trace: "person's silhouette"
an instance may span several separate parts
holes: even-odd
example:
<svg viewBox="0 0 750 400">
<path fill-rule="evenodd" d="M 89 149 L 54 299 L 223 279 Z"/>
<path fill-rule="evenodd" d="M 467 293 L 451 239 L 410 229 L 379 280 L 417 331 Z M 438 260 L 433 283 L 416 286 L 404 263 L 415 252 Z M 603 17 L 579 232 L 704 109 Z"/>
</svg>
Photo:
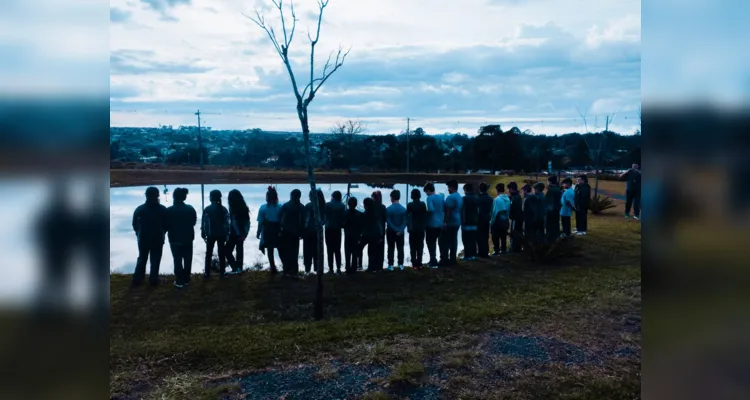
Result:
<svg viewBox="0 0 750 400">
<path fill-rule="evenodd" d="M 161 260 L 166 230 L 166 208 L 159 203 L 160 192 L 156 187 L 148 187 L 145 193 L 146 197 L 146 202 L 135 209 L 133 216 L 132 226 L 138 240 L 138 248 L 139 254 L 132 282 L 133 287 L 140 286 L 145 278 L 146 263 L 150 260 L 150 265 L 149 284 L 156 287 L 159 283 L 159 268 Z"/>
</svg>

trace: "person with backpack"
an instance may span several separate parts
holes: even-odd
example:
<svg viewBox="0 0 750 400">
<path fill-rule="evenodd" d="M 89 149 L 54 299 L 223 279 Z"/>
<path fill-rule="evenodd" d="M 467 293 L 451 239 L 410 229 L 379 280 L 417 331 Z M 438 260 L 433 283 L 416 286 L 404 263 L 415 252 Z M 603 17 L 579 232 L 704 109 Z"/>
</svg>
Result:
<svg viewBox="0 0 750 400">
<path fill-rule="evenodd" d="M 497 195 L 493 203 L 493 209 L 490 224 L 492 232 L 493 252 L 494 257 L 507 252 L 507 237 L 510 224 L 510 214 L 511 200 L 505 192 L 505 184 L 499 182 L 495 187 Z"/>
<path fill-rule="evenodd" d="M 558 184 L 557 176 L 549 176 L 547 190 L 545 195 L 546 211 L 545 223 L 546 239 L 550 244 L 559 238 L 561 234 L 560 227 L 560 213 L 562 206 L 561 200 L 562 196 L 562 192 L 560 187 Z"/>
<path fill-rule="evenodd" d="M 226 277 L 226 257 L 225 253 L 226 245 L 230 231 L 230 225 L 229 212 L 221 203 L 222 193 L 218 190 L 212 190 L 209 195 L 209 199 L 211 204 L 204 209 L 202 218 L 201 235 L 206 244 L 206 250 L 204 272 L 204 280 L 210 279 L 210 275 L 214 246 L 218 247 L 219 269 L 220 277 Z"/>
<path fill-rule="evenodd" d="M 361 253 L 359 249 L 363 226 L 362 213 L 357 208 L 357 197 L 350 197 L 348 201 L 348 209 L 344 217 L 343 227 L 345 236 L 344 243 L 345 269 L 347 274 L 351 274 L 362 268 Z"/>
<path fill-rule="evenodd" d="M 185 203 L 188 192 L 187 188 L 176 188 L 173 193 L 173 198 L 174 204 L 166 210 L 168 237 L 174 262 L 175 287 L 180 288 L 190 284 L 191 278 L 194 235 L 195 237 L 194 228 L 197 222 L 197 214 L 195 209 L 190 205 Z"/>
<path fill-rule="evenodd" d="M 489 258 L 489 245 L 491 228 L 490 227 L 490 222 L 492 218 L 493 198 L 488 194 L 489 186 L 487 183 L 483 182 L 479 186 L 479 195 L 477 199 L 479 215 L 478 214 L 477 237 L 477 246 L 478 252 L 477 256 L 480 258 Z"/>
<path fill-rule="evenodd" d="M 421 196 L 420 190 L 415 188 L 411 192 L 411 197 L 412 201 L 408 204 L 406 209 L 407 227 L 409 234 L 409 241 L 411 262 L 414 269 L 419 269 L 423 268 L 422 260 L 424 247 L 425 236 L 427 217 L 427 209 L 425 203 L 420 200 Z"/>
<path fill-rule="evenodd" d="M 146 263 L 150 260 L 149 286 L 159 286 L 159 271 L 167 226 L 166 208 L 159 201 L 160 193 L 157 187 L 148 187 L 145 192 L 146 202 L 136 208 L 133 215 L 132 226 L 137 238 L 138 248 L 138 256 L 132 282 L 133 287 L 140 286 L 145 279 Z"/>
<path fill-rule="evenodd" d="M 313 265 L 317 265 L 317 261 L 324 255 L 319 253 L 318 248 L 319 231 L 315 219 L 313 196 L 317 196 L 317 203 L 321 219 L 321 223 L 325 224 L 325 199 L 322 191 L 318 188 L 315 192 L 310 191 L 310 202 L 305 205 L 304 212 L 306 217 L 305 232 L 303 243 L 303 259 L 306 273 L 310 275 Z M 315 273 L 319 273 L 316 269 Z"/>
<path fill-rule="evenodd" d="M 281 208 L 279 205 L 278 192 L 271 186 L 269 186 L 266 195 L 266 204 L 261 205 L 257 218 L 258 226 L 256 234 L 256 238 L 260 240 L 259 245 L 260 250 L 264 253 L 268 250 L 267 254 L 270 266 L 270 270 L 273 275 L 278 272 L 275 263 L 274 252 L 275 248 L 279 253 L 281 259 L 280 242 L 280 232 L 281 228 L 280 217 Z"/>
<path fill-rule="evenodd" d="M 342 201 L 342 194 L 339 190 L 332 193 L 331 201 L 325 204 L 325 240 L 329 270 L 329 273 L 334 273 L 334 259 L 337 267 L 337 272 L 341 274 L 341 252 L 342 232 L 346 209 Z"/>
<path fill-rule="evenodd" d="M 478 248 L 477 243 L 478 239 L 477 235 L 477 231 L 479 220 L 479 205 L 478 198 L 474 193 L 474 187 L 471 183 L 463 185 L 464 195 L 462 199 L 461 218 L 462 240 L 464 251 L 463 261 L 471 261 L 476 259 Z"/>
<path fill-rule="evenodd" d="M 230 219 L 230 232 L 225 251 L 227 261 L 232 270 L 233 274 L 239 273 L 243 271 L 244 263 L 244 242 L 249 234 L 251 225 L 249 211 L 249 209 L 241 193 L 237 189 L 233 189 L 228 194 L 228 200 Z M 236 260 L 232 253 L 236 247 Z"/>
<path fill-rule="evenodd" d="M 290 192 L 290 200 L 282 206 L 279 214 L 280 228 L 279 252 L 282 263 L 283 273 L 285 277 L 297 276 L 299 273 L 299 242 L 303 237 L 305 233 L 305 207 L 301 202 L 301 190 L 295 189 Z"/>
<path fill-rule="evenodd" d="M 588 213 L 591 195 L 591 189 L 588 183 L 586 175 L 582 175 L 578 177 L 577 184 L 574 189 L 575 193 L 575 200 L 576 232 L 577 235 L 587 235 L 587 215 Z"/>
<path fill-rule="evenodd" d="M 523 226 L 524 222 L 523 205 L 523 200 L 519 192 L 517 182 L 510 182 L 507 187 L 509 188 L 511 202 L 509 214 L 510 222 L 510 247 L 512 252 L 521 252 L 523 248 Z"/>
</svg>

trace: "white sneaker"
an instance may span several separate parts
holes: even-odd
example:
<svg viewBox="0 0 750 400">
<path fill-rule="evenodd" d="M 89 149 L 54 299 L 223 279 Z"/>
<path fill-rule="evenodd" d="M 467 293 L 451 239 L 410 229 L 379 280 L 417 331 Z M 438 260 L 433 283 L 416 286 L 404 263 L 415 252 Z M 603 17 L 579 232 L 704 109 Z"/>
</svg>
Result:
<svg viewBox="0 0 750 400">
<path fill-rule="evenodd" d="M 624 215 L 625 219 L 629 219 L 631 217 L 627 214 Z"/>
<path fill-rule="evenodd" d="M 637 216 L 632 217 L 636 220 L 640 220 L 641 219 Z"/>
<path fill-rule="evenodd" d="M 586 235 L 586 232 L 576 232 L 575 234 L 579 236 Z"/>
<path fill-rule="evenodd" d="M 393 271 L 393 266 L 391 265 L 390 264 L 387 268 L 388 271 Z"/>
<path fill-rule="evenodd" d="M 402 272 L 404 269 L 404 265 L 399 265 L 398 267 Z"/>
</svg>

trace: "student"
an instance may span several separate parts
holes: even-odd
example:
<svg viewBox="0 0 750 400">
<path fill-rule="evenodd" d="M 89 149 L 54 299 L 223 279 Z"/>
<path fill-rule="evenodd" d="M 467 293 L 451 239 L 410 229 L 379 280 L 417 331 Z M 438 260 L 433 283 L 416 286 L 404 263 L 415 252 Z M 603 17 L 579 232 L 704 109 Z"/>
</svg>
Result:
<svg viewBox="0 0 750 400">
<path fill-rule="evenodd" d="M 386 207 L 383 203 L 381 190 L 377 190 L 372 193 L 371 197 L 374 202 L 374 209 L 376 217 L 380 226 L 380 230 L 382 233 L 382 239 L 377 247 L 376 258 L 375 260 L 370 259 L 368 263 L 379 263 L 380 267 L 379 269 L 382 270 L 382 265 L 384 262 L 385 255 L 386 237 Z"/>
<path fill-rule="evenodd" d="M 530 193 L 525 197 L 523 206 L 524 214 L 525 242 L 534 245 L 544 242 L 544 234 L 546 211 L 544 192 L 545 186 L 543 182 L 538 182 L 533 187 L 533 193 Z"/>
<path fill-rule="evenodd" d="M 455 180 L 451 180 L 446 183 L 449 194 L 445 201 L 443 232 L 441 236 L 442 247 L 447 259 L 441 254 L 441 263 L 445 265 L 455 265 L 457 261 L 458 233 L 461 225 L 461 210 L 463 201 L 461 196 L 458 192 L 458 182 Z"/>
<path fill-rule="evenodd" d="M 341 252 L 342 232 L 346 208 L 342 201 L 342 195 L 340 191 L 333 191 L 331 201 L 325 205 L 325 240 L 329 270 L 329 274 L 334 272 L 334 258 L 336 263 L 337 272 L 341 274 Z"/>
<path fill-rule="evenodd" d="M 411 197 L 412 201 L 407 205 L 406 212 L 409 236 L 410 254 L 413 269 L 420 269 L 423 267 L 422 260 L 424 246 L 427 217 L 427 209 L 425 203 L 420 200 L 421 196 L 420 190 L 415 188 L 411 192 Z"/>
<path fill-rule="evenodd" d="M 220 273 L 221 278 L 226 277 L 226 264 L 225 245 L 230 233 L 230 225 L 229 212 L 221 203 L 222 193 L 218 190 L 212 190 L 209 195 L 211 204 L 204 209 L 202 220 L 201 235 L 206 244 L 206 250 L 204 272 L 204 280 L 209 280 L 214 246 L 216 245 L 218 253 Z"/>
<path fill-rule="evenodd" d="M 478 252 L 477 243 L 477 231 L 479 220 L 479 207 L 478 198 L 474 193 L 474 188 L 472 184 L 465 184 L 463 188 L 465 194 L 462 200 L 461 215 L 462 239 L 464 250 L 464 255 L 463 260 L 468 261 L 475 260 Z"/>
<path fill-rule="evenodd" d="M 587 235 L 587 217 L 590 200 L 590 187 L 587 181 L 586 175 L 580 175 L 577 180 L 577 184 L 574 189 L 575 195 L 576 235 Z"/>
<path fill-rule="evenodd" d="M 511 201 L 509 197 L 505 192 L 505 185 L 499 182 L 495 187 L 497 195 L 493 203 L 493 209 L 490 223 L 492 234 L 493 250 L 493 257 L 507 252 L 507 237 L 510 226 L 510 213 Z"/>
<path fill-rule="evenodd" d="M 632 167 L 624 173 L 620 175 L 620 178 L 626 180 L 626 196 L 625 217 L 627 220 L 630 216 L 631 206 L 634 211 L 634 219 L 637 220 L 640 218 L 641 194 L 641 172 L 638 164 L 632 164 Z"/>
<path fill-rule="evenodd" d="M 160 194 L 157 187 L 148 187 L 145 192 L 146 202 L 135 209 L 132 221 L 132 226 L 137 238 L 138 246 L 138 256 L 131 286 L 136 287 L 141 285 L 145 278 L 146 263 L 150 260 L 149 284 L 156 287 L 159 283 L 159 270 L 167 225 L 166 208 L 159 203 Z"/>
<path fill-rule="evenodd" d="M 382 245 L 383 238 L 382 227 L 379 218 L 377 214 L 375 201 L 371 198 L 365 198 L 363 202 L 365 211 L 362 216 L 362 235 L 360 240 L 359 249 L 361 254 L 366 246 L 368 249 L 368 272 L 375 272 L 382 271 L 383 267 L 383 262 L 377 262 L 379 249 Z"/>
<path fill-rule="evenodd" d="M 316 225 L 313 203 L 313 196 L 317 196 L 317 200 L 318 208 L 320 213 L 321 223 L 325 224 L 325 199 L 322 192 L 319 188 L 316 192 L 310 191 L 309 197 L 311 201 L 305 207 L 306 224 L 305 225 L 305 235 L 303 241 L 303 259 L 306 273 L 311 273 L 312 265 L 317 265 L 319 258 L 323 256 L 319 251 L 318 245 L 319 231 Z M 315 273 L 318 273 L 317 266 Z"/>
<path fill-rule="evenodd" d="M 478 207 L 479 213 L 477 231 L 477 244 L 478 252 L 477 256 L 481 258 L 489 258 L 490 227 L 490 222 L 492 218 L 493 198 L 488 194 L 489 186 L 487 183 L 483 182 L 479 186 Z"/>
<path fill-rule="evenodd" d="M 343 227 L 345 235 L 344 245 L 345 259 L 345 269 L 347 274 L 355 273 L 362 265 L 361 254 L 359 250 L 359 245 L 362 234 L 362 213 L 356 209 L 358 200 L 354 197 L 350 197 L 348 201 L 348 209 L 345 215 L 344 220 Z"/>
<path fill-rule="evenodd" d="M 569 178 L 565 178 L 562 182 L 563 192 L 561 198 L 561 208 L 560 213 L 562 224 L 562 236 L 567 237 L 571 236 L 571 221 L 572 213 L 576 210 L 575 205 L 575 192 L 572 187 L 572 180 Z"/>
<path fill-rule="evenodd" d="M 507 187 L 510 193 L 510 200 L 511 202 L 509 214 L 510 222 L 510 242 L 511 251 L 517 253 L 522 251 L 523 237 L 523 223 L 524 219 L 523 208 L 523 200 L 519 192 L 517 182 L 510 182 Z"/>
<path fill-rule="evenodd" d="M 269 186 L 266 195 L 266 204 L 261 205 L 257 218 L 258 226 L 256 234 L 256 238 L 260 240 L 259 247 L 264 254 L 268 250 L 267 254 L 270 266 L 270 270 L 273 275 L 278 272 L 275 264 L 274 249 L 278 250 L 280 259 L 282 257 L 280 249 L 280 233 L 281 229 L 280 216 L 281 208 L 279 205 L 278 192 L 271 186 Z"/>
<path fill-rule="evenodd" d="M 394 258 L 394 250 L 397 250 L 398 256 L 398 269 L 404 270 L 404 237 L 406 226 L 406 209 L 400 203 L 400 190 L 393 190 L 390 194 L 391 204 L 386 210 L 388 256 L 388 270 L 393 272 Z"/>
<path fill-rule="evenodd" d="M 192 206 L 185 203 L 188 192 L 187 188 L 176 188 L 173 193 L 173 198 L 174 204 L 166 210 L 169 243 L 173 257 L 174 265 L 175 287 L 181 288 L 190 283 L 191 277 L 194 233 L 194 228 L 197 222 L 197 214 L 195 210 Z"/>
<path fill-rule="evenodd" d="M 229 238 L 226 244 L 225 254 L 229 265 L 232 269 L 233 274 L 239 273 L 243 271 L 244 261 L 244 242 L 249 234 L 251 225 L 250 220 L 249 209 L 242 195 L 237 189 L 233 189 L 228 194 L 227 203 L 228 201 L 230 220 L 230 231 Z M 236 247 L 236 260 L 232 253 Z"/>
<path fill-rule="evenodd" d="M 423 190 L 427 197 L 425 201 L 427 212 L 426 235 L 426 242 L 430 259 L 428 263 L 429 267 L 434 268 L 438 267 L 437 251 L 436 246 L 442 233 L 444 218 L 444 206 L 445 200 L 443 194 L 436 194 L 434 184 L 428 183 L 424 186 Z M 441 246 L 441 258 L 446 257 L 442 252 L 443 248 Z"/>
<path fill-rule="evenodd" d="M 557 176 L 549 176 L 547 191 L 545 196 L 546 208 L 547 209 L 545 222 L 546 238 L 549 243 L 553 242 L 560 237 L 560 213 L 562 192 L 558 184 Z"/>
<path fill-rule="evenodd" d="M 296 276 L 299 272 L 299 241 L 304 237 L 305 219 L 305 212 L 304 207 L 301 203 L 301 190 L 295 189 L 290 192 L 290 201 L 284 204 L 281 208 L 279 217 L 280 221 L 280 235 L 279 250 L 284 276 Z"/>
</svg>

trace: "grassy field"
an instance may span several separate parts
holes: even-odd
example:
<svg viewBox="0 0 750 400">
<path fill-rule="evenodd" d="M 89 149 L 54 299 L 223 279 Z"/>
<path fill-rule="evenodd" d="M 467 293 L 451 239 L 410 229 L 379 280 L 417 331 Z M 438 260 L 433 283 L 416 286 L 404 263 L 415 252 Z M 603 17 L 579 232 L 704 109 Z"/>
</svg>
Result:
<svg viewBox="0 0 750 400">
<path fill-rule="evenodd" d="M 187 290 L 178 291 L 166 284 L 154 290 L 129 288 L 130 276 L 111 276 L 110 367 L 110 393 L 113 398 L 181 399 L 186 398 L 264 399 L 269 398 L 361 398 L 366 399 L 413 398 L 487 399 L 496 398 L 526 399 L 547 398 L 632 399 L 640 397 L 641 246 L 640 223 L 623 220 L 621 201 L 617 208 L 602 216 L 590 216 L 589 236 L 574 238 L 584 249 L 582 257 L 553 265 L 533 265 L 522 255 L 510 255 L 441 269 L 325 277 L 326 318 L 322 321 L 312 321 L 315 277 L 289 281 L 263 272 L 250 272 L 222 281 L 197 281 Z"/>
</svg>

